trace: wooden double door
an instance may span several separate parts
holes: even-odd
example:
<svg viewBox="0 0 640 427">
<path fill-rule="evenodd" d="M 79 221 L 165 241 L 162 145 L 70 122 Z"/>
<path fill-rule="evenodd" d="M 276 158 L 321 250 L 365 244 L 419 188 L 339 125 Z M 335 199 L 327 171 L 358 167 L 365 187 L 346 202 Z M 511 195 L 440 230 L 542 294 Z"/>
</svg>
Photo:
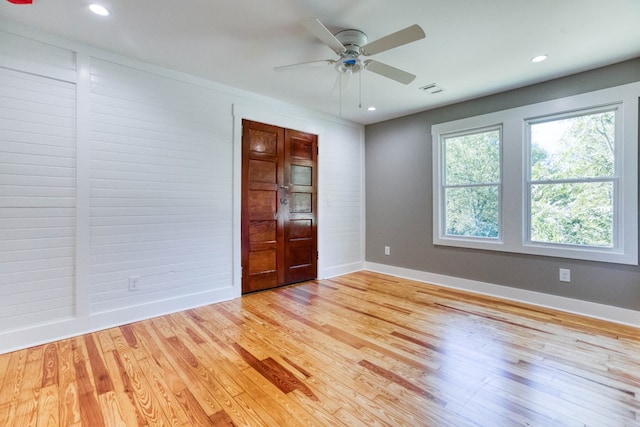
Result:
<svg viewBox="0 0 640 427">
<path fill-rule="evenodd" d="M 242 292 L 246 293 L 317 278 L 317 135 L 310 134 L 247 120 L 243 120 L 242 151 L 242 217 L 241 222 L 242 244 Z"/>
</svg>

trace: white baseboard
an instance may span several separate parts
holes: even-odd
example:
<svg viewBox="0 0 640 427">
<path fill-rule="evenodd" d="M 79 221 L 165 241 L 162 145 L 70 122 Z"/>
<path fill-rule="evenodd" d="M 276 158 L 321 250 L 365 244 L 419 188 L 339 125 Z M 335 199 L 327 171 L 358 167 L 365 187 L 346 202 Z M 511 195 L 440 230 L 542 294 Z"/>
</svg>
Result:
<svg viewBox="0 0 640 427">
<path fill-rule="evenodd" d="M 365 270 L 382 273 L 445 287 L 453 288 L 535 305 L 627 325 L 636 327 L 640 327 L 640 311 L 632 310 L 601 304 L 542 293 L 483 282 L 432 273 L 375 263 L 366 262 Z"/>
<path fill-rule="evenodd" d="M 38 325 L 25 329 L 13 330 L 0 334 L 0 354 L 71 337 L 172 313 L 237 298 L 231 287 L 214 291 L 184 296 L 179 298 L 126 307 L 115 311 L 98 313 L 85 317 L 68 318 L 55 322 Z M 367 262 L 363 263 L 357 262 L 323 270 L 323 278 L 330 278 L 358 271 L 363 269 L 432 284 L 536 305 L 605 320 L 640 328 L 640 312 L 616 307 L 525 290 L 483 282 L 381 264 Z"/>
<path fill-rule="evenodd" d="M 356 262 L 354 263 L 350 263 L 323 269 L 319 277 L 321 279 L 327 279 L 363 270 L 364 268 L 364 262 Z"/>
<path fill-rule="evenodd" d="M 96 313 L 85 317 L 75 317 L 33 326 L 28 328 L 8 331 L 0 334 L 0 354 L 22 349 L 38 345 L 126 324 L 214 303 L 225 301 L 235 298 L 232 287 L 217 290 L 183 296 L 177 298 L 150 302 L 107 312 Z"/>
</svg>

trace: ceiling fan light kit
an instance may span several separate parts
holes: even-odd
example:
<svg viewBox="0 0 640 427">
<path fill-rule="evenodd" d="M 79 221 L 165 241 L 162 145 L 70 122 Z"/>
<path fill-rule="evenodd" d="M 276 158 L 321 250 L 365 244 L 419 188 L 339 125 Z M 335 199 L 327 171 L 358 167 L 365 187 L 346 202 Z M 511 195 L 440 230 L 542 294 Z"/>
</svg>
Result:
<svg viewBox="0 0 640 427">
<path fill-rule="evenodd" d="M 361 46 L 365 46 L 368 40 L 366 34 L 358 30 L 349 29 L 341 31 L 335 34 L 336 39 L 342 44 L 345 50 L 340 55 L 340 59 L 336 61 L 335 69 L 339 72 L 349 74 L 360 72 L 365 67 L 359 57 L 361 54 Z"/>
</svg>

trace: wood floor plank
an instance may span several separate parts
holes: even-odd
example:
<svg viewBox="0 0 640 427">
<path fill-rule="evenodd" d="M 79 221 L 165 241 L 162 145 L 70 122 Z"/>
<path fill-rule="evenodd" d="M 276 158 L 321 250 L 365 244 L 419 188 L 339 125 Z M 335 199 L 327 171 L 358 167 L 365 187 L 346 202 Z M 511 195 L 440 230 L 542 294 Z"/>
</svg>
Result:
<svg viewBox="0 0 640 427">
<path fill-rule="evenodd" d="M 100 407 L 103 415 L 104 425 L 108 427 L 112 426 L 125 427 L 128 421 L 125 411 L 122 407 L 119 400 L 118 400 L 114 391 L 107 391 L 107 392 L 100 394 L 98 398 Z"/>
<path fill-rule="evenodd" d="M 15 418 L 12 425 L 24 427 L 37 427 L 37 401 L 32 399 L 30 400 L 21 400 L 17 408 Z"/>
<path fill-rule="evenodd" d="M 296 400 L 289 397 L 270 381 L 259 372 L 249 367 L 243 374 L 257 386 L 251 387 L 248 391 L 262 407 L 264 411 L 268 412 L 280 425 L 305 425 L 309 426 L 316 425 L 327 425 L 318 421 L 318 418 L 308 412 L 306 408 L 299 404 Z M 322 414 L 315 414 L 319 417 L 322 418 Z"/>
<path fill-rule="evenodd" d="M 172 391 L 165 381 L 160 370 L 157 369 L 153 361 L 146 359 L 139 359 L 138 363 L 145 378 L 148 383 L 157 403 L 172 426 L 187 426 L 185 420 L 189 419 L 191 414 L 188 411 L 196 412 L 194 408 L 189 408 L 185 409 L 184 405 L 191 402 L 185 402 L 184 398 L 186 387 L 181 389 Z"/>
<path fill-rule="evenodd" d="M 239 386 L 235 380 L 235 369 L 228 364 L 223 354 L 218 353 L 218 347 L 212 345 L 198 335 L 199 339 L 195 341 L 193 340 L 194 334 L 201 330 L 194 324 L 192 329 L 190 322 L 183 318 L 185 328 L 181 331 L 177 331 L 177 336 L 181 337 L 181 342 L 185 343 L 197 361 L 199 366 L 213 377 L 225 390 L 230 396 L 235 396 L 243 392 L 243 388 Z M 205 337 L 206 332 L 202 331 Z M 181 322 L 176 321 L 177 325 Z M 192 331 L 191 333 L 186 331 Z"/>
<path fill-rule="evenodd" d="M 61 425 L 60 420 L 60 406 L 58 384 L 53 385 L 49 385 L 42 388 L 38 398 L 37 409 L 37 427 L 55 427 Z"/>
<path fill-rule="evenodd" d="M 5 377 L 7 373 L 9 361 L 9 357 L 0 357 L 0 389 L 2 389 L 4 382 Z"/>
<path fill-rule="evenodd" d="M 26 367 L 27 355 L 27 350 L 21 350 L 2 357 L 9 357 L 5 379 L 2 389 L 0 389 L 0 425 L 14 425 L 17 410 L 19 403 L 19 394 L 24 378 L 24 372 Z"/>
<path fill-rule="evenodd" d="M 56 346 L 58 350 L 58 369 L 59 373 L 58 386 L 58 396 L 60 404 L 60 424 L 66 426 L 81 426 L 80 403 L 78 396 L 78 387 L 76 381 L 76 377 L 72 344 L 76 339 L 69 339 L 57 342 Z"/>
<path fill-rule="evenodd" d="M 35 427 L 37 423 L 37 404 L 40 394 L 43 374 L 42 365 L 42 351 L 32 352 L 28 350 L 27 361 L 24 372 L 24 380 L 21 387 L 19 398 L 19 402 L 16 413 L 15 424 L 27 427 L 31 426 Z"/>
<path fill-rule="evenodd" d="M 155 396 L 151 386 L 146 380 L 144 373 L 127 342 L 122 336 L 113 337 L 114 344 L 123 368 L 130 385 L 133 396 L 140 411 L 141 416 L 149 426 L 163 426 L 170 425 L 169 421 L 164 414 L 164 410 Z"/>
<path fill-rule="evenodd" d="M 125 370 L 118 353 L 115 349 L 115 346 L 112 345 L 104 348 L 110 348 L 111 350 L 105 352 L 105 362 L 114 386 L 114 397 L 118 402 L 118 406 L 120 410 L 120 416 L 124 421 L 126 426 L 135 426 L 142 427 L 147 425 L 142 416 L 140 408 L 134 395 L 128 375 Z"/>
<path fill-rule="evenodd" d="M 0 355 L 0 425 L 9 427 L 40 426 L 98 427 L 103 426 L 395 426 L 481 427 L 508 426 L 640 426 L 640 329 L 534 306 L 364 271 L 247 295 L 237 299 Z"/>
<path fill-rule="evenodd" d="M 261 406 L 252 396 L 245 392 L 244 392 L 239 395 L 235 396 L 234 400 L 240 405 L 250 418 L 252 426 L 261 427 L 265 426 L 270 427 L 281 427 L 280 423 L 274 419 L 272 415 L 268 412 L 263 410 Z M 233 422 L 226 412 L 222 412 L 211 415 L 210 419 L 220 422 L 220 425 L 226 426 L 228 422 Z"/>
<path fill-rule="evenodd" d="M 348 426 L 359 425 L 373 426 L 382 425 L 389 425 L 388 415 L 388 411 L 378 403 L 378 399 L 376 395 L 367 396 L 363 393 L 359 392 L 360 388 L 357 379 L 347 383 L 335 380 L 329 383 L 325 382 L 329 378 L 320 374 L 321 375 L 313 375 L 305 381 L 314 387 L 317 394 L 320 398 L 319 404 L 323 406 L 344 424 Z M 354 423 L 354 419 L 359 421 Z"/>
<path fill-rule="evenodd" d="M 104 427 L 104 415 L 98 401 L 98 391 L 93 381 L 94 378 L 92 374 L 90 361 L 88 359 L 87 350 L 85 346 L 85 340 L 78 339 L 72 342 L 72 346 L 75 375 L 77 387 L 81 421 L 82 425 L 88 425 L 91 423 L 97 427 Z M 86 335 L 82 337 L 92 341 L 91 335 Z"/>
<path fill-rule="evenodd" d="M 173 344 L 161 344 L 166 338 L 159 329 L 154 319 L 147 322 L 150 326 L 149 333 L 163 349 L 165 355 L 179 375 L 181 376 L 200 405 L 210 417 L 223 412 L 227 415 L 223 419 L 230 418 L 236 425 L 252 425 L 252 415 L 246 412 L 211 374 L 198 363 L 195 357 L 184 349 L 177 340 L 172 340 Z M 165 333 L 170 332 L 165 329 Z"/>
</svg>

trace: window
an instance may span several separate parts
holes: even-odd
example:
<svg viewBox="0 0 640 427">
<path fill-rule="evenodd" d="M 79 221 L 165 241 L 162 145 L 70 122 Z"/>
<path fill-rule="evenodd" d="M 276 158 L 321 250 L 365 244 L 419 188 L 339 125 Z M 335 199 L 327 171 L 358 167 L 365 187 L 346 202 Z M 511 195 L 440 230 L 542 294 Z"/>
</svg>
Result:
<svg viewBox="0 0 640 427">
<path fill-rule="evenodd" d="M 432 126 L 434 183 L 434 244 L 638 265 L 638 98 L 640 94 L 640 82 L 590 93 L 440 124 Z"/>
<path fill-rule="evenodd" d="M 615 164 L 616 144 L 616 107 L 567 117 L 552 117 L 528 122 L 529 177 L 528 182 L 529 210 L 529 238 L 531 242 L 611 248 L 615 246 L 615 226 L 614 215 L 617 198 L 617 181 Z"/>
<path fill-rule="evenodd" d="M 500 167 L 500 128 L 495 128 L 464 133 L 443 136 L 444 184 L 444 227 L 446 236 L 460 236 L 476 238 L 498 238 L 500 231 L 499 221 L 501 172 Z"/>
</svg>

